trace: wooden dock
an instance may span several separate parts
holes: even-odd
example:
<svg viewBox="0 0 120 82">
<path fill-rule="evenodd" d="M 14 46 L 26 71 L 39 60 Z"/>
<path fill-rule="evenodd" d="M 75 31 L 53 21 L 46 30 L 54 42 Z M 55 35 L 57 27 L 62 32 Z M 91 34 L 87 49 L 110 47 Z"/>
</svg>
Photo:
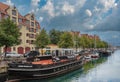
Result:
<svg viewBox="0 0 120 82">
<path fill-rule="evenodd" d="M 7 73 L 8 66 L 6 61 L 3 61 L 1 57 L 0 59 L 0 74 L 5 73 Z"/>
<path fill-rule="evenodd" d="M 5 82 L 7 78 L 7 73 L 8 65 L 6 61 L 2 61 L 4 60 L 0 57 L 0 82 Z"/>
</svg>

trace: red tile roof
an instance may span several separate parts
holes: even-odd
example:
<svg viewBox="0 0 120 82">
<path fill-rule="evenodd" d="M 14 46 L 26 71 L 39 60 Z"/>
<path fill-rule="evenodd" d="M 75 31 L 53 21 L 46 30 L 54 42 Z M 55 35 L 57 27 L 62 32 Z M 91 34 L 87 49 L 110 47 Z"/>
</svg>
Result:
<svg viewBox="0 0 120 82">
<path fill-rule="evenodd" d="M 2 9 L 0 7 L 0 12 L 4 14 L 7 14 L 7 12 L 6 12 Z"/>
<path fill-rule="evenodd" d="M 18 14 L 18 18 L 24 19 L 26 18 L 19 13 Z"/>
<path fill-rule="evenodd" d="M 7 10 L 10 6 L 0 2 L 0 12 L 4 14 L 7 14 L 8 16 Z M 21 18 L 23 20 L 20 24 L 24 25 L 29 27 L 30 26 L 26 24 L 26 20 L 27 20 L 26 16 L 31 14 L 28 13 L 27 15 L 23 16 L 19 13 L 18 14 L 18 18 Z M 38 21 L 36 20 L 35 19 L 36 24 L 37 22 L 38 24 L 37 28 L 40 28 L 40 25 Z"/>
</svg>

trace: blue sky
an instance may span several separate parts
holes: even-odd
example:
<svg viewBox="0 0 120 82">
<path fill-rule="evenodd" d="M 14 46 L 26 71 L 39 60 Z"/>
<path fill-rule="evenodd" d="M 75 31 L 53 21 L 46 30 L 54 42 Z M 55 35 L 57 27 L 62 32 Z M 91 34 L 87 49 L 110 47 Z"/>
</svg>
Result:
<svg viewBox="0 0 120 82">
<path fill-rule="evenodd" d="M 53 28 L 55 28 L 61 30 L 70 30 L 79 31 L 83 33 L 94 34 L 95 34 L 99 35 L 101 39 L 106 41 L 114 45 L 120 45 L 120 15 L 119 17 L 120 9 L 120 0 L 0 0 L 0 2 L 3 2 L 10 5 L 15 5 L 22 15 L 24 15 L 28 13 L 29 12 L 34 12 L 37 19 L 40 23 L 41 27 L 46 29 L 49 30 Z"/>
</svg>

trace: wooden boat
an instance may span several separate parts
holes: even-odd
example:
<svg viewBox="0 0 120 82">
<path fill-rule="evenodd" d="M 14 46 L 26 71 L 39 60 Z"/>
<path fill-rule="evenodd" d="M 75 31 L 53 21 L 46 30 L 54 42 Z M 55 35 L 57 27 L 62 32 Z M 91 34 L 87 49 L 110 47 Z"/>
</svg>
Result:
<svg viewBox="0 0 120 82">
<path fill-rule="evenodd" d="M 78 69 L 82 68 L 83 63 L 82 61 L 83 57 L 78 55 L 78 56 L 69 55 L 65 56 L 59 56 L 55 57 L 57 56 L 54 57 L 50 55 L 45 56 L 47 55 L 44 56 L 30 57 L 26 59 L 26 62 L 21 62 L 11 63 L 7 64 L 9 65 L 8 72 L 9 75 L 15 77 L 13 78 L 25 79 L 34 78 L 38 79 L 51 77 L 60 75 L 61 74 L 62 74 Z"/>
</svg>

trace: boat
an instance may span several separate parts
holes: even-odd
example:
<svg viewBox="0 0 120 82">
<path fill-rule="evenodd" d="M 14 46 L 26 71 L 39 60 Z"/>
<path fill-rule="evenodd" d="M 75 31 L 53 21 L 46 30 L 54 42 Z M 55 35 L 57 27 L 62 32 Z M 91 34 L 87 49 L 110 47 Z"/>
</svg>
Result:
<svg viewBox="0 0 120 82">
<path fill-rule="evenodd" d="M 99 56 L 102 57 L 107 57 L 111 55 L 112 54 L 111 51 L 104 50 L 100 50 L 99 52 Z"/>
<path fill-rule="evenodd" d="M 8 69 L 8 74 L 16 79 L 22 79 L 20 80 L 29 79 L 39 79 L 51 77 L 60 75 L 66 73 L 70 72 L 74 70 L 81 69 L 83 65 L 83 61 L 82 63 L 83 57 L 79 55 L 76 56 L 72 55 L 64 55 L 56 56 L 48 55 L 44 55 L 42 56 L 31 56 L 26 58 L 26 61 L 22 62 L 24 61 L 20 62 L 13 62 L 8 64 L 9 68 Z"/>
<path fill-rule="evenodd" d="M 97 51 L 92 51 L 91 54 L 91 58 L 96 59 L 94 58 L 99 58 L 99 53 L 95 52 Z"/>
</svg>

